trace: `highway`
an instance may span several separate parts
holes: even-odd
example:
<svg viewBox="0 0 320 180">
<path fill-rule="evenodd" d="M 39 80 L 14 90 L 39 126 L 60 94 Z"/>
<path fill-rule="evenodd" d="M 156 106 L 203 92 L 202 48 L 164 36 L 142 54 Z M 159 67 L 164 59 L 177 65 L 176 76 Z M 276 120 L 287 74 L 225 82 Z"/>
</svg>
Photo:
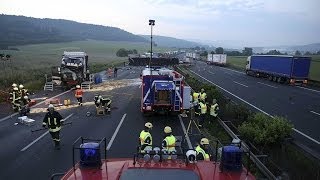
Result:
<svg viewBox="0 0 320 180">
<path fill-rule="evenodd" d="M 243 72 L 238 71 L 222 67 L 212 66 L 202 62 L 197 62 L 190 70 L 199 78 L 218 86 L 223 94 L 236 102 L 245 104 L 253 110 L 262 112 L 271 116 L 281 116 L 285 117 L 294 124 L 294 136 L 301 145 L 320 153 L 320 134 L 319 130 L 320 124 L 320 89 L 313 89 L 297 86 L 295 87 L 287 85 L 274 83 L 267 80 L 248 76 Z"/>
<path fill-rule="evenodd" d="M 160 145 L 164 135 L 163 128 L 167 125 L 172 127 L 174 135 L 179 136 L 184 136 L 183 126 L 189 121 L 181 120 L 176 116 L 166 116 L 144 117 L 140 111 L 140 83 L 139 75 L 142 68 L 134 67 L 131 70 L 123 69 L 118 71 L 118 77 L 114 78 L 102 77 L 108 84 L 102 92 L 101 84 L 94 89 L 84 93 L 84 105 L 80 107 L 76 105 L 72 105 L 64 109 L 58 110 L 67 122 L 72 122 L 72 125 L 63 126 L 61 133 L 61 142 L 62 146 L 61 150 L 54 150 L 51 138 L 47 131 L 40 131 L 31 133 L 31 130 L 41 128 L 41 125 L 47 105 L 41 104 L 31 110 L 32 112 L 29 117 L 37 121 L 34 126 L 14 125 L 15 120 L 17 116 L 3 120 L 0 124 L 0 142 L 1 146 L 0 153 L 0 179 L 10 179 L 14 180 L 25 179 L 38 179 L 40 180 L 49 179 L 53 173 L 64 172 L 72 168 L 72 143 L 80 136 L 87 138 L 98 139 L 107 138 L 107 152 L 108 158 L 132 158 L 137 148 L 139 135 L 144 126 L 144 122 L 151 121 L 154 126 L 152 132 L 154 145 Z M 100 116 L 96 116 L 93 98 L 95 93 L 112 96 L 112 111 L 110 115 Z M 73 93 L 74 92 L 70 91 L 58 97 L 62 100 L 67 98 L 71 98 L 72 103 L 76 103 Z M 85 115 L 89 110 L 92 114 L 89 118 Z M 191 148 L 187 143 L 183 143 L 183 147 L 187 148 Z M 191 138 L 193 147 L 195 144 L 195 138 Z"/>
</svg>

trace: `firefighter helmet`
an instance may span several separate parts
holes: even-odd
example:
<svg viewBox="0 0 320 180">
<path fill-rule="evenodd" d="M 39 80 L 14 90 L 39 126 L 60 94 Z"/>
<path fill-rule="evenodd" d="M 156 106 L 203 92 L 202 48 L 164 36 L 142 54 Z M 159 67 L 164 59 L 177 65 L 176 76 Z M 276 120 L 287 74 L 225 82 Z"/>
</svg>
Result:
<svg viewBox="0 0 320 180">
<path fill-rule="evenodd" d="M 201 145 L 209 145 L 209 140 L 206 138 L 202 138 L 200 142 Z"/>
<path fill-rule="evenodd" d="M 165 134 L 172 133 L 172 131 L 171 127 L 167 126 L 164 128 L 164 132 L 167 133 Z"/>
<path fill-rule="evenodd" d="M 19 86 L 20 89 L 23 89 L 24 87 L 21 83 Z"/>
<path fill-rule="evenodd" d="M 49 104 L 48 109 L 54 109 L 54 106 L 51 104 Z"/>
<path fill-rule="evenodd" d="M 15 87 L 17 87 L 17 85 L 18 84 L 14 83 L 12 85 L 13 89 Z"/>
<path fill-rule="evenodd" d="M 13 89 L 14 91 L 18 91 L 18 87 L 14 87 Z"/>
<path fill-rule="evenodd" d="M 201 91 L 202 92 L 206 91 L 202 88 Z"/>
<path fill-rule="evenodd" d="M 24 99 L 27 100 L 29 99 L 28 96 L 24 96 Z"/>
<path fill-rule="evenodd" d="M 152 123 L 148 122 L 146 124 L 145 122 L 145 127 L 146 127 L 150 129 L 153 127 Z"/>
<path fill-rule="evenodd" d="M 80 87 L 80 85 L 76 85 L 76 88 L 79 89 Z"/>
</svg>

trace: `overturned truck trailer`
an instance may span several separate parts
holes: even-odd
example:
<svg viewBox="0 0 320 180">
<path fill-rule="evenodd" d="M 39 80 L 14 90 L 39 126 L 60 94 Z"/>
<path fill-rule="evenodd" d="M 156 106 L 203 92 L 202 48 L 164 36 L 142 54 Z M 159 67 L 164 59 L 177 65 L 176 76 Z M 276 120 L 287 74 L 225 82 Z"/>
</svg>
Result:
<svg viewBox="0 0 320 180">
<path fill-rule="evenodd" d="M 153 58 L 151 62 L 152 63 L 148 63 L 150 62 L 150 58 L 146 57 L 129 57 L 129 65 L 136 66 L 145 66 L 151 64 L 153 66 L 166 66 L 175 65 L 179 64 L 179 59 L 177 58 Z"/>
</svg>

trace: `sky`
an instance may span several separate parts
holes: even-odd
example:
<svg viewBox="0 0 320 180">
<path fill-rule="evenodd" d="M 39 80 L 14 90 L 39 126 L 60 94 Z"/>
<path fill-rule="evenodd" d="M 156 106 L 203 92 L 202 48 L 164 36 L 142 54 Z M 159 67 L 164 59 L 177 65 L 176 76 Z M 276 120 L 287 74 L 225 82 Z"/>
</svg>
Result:
<svg viewBox="0 0 320 180">
<path fill-rule="evenodd" d="M 135 34 L 150 34 L 151 27 L 147 24 L 149 19 L 155 19 L 155 25 L 153 28 L 153 34 L 203 42 L 219 43 L 226 43 L 235 46 L 267 46 L 290 45 L 301 45 L 313 43 L 320 43 L 320 0 L 88 0 L 39 0 L 0 0 L 0 14 L 20 15 L 39 18 L 43 18 L 64 19 L 93 24 L 117 27 Z"/>
</svg>

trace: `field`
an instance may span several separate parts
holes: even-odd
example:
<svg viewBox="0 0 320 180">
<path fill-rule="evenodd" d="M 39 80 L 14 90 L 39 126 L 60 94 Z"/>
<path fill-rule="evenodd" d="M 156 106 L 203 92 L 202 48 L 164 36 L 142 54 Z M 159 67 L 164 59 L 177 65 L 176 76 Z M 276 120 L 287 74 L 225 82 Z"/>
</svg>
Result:
<svg viewBox="0 0 320 180">
<path fill-rule="evenodd" d="M 50 73 L 50 67 L 60 65 L 61 57 L 64 51 L 85 51 L 89 56 L 89 65 L 96 67 L 112 63 L 127 61 L 127 58 L 121 58 L 116 56 L 117 50 L 121 48 L 130 49 L 136 49 L 140 53 L 147 52 L 150 48 L 150 44 L 148 43 L 127 42 L 111 41 L 101 41 L 90 40 L 86 41 L 80 41 L 64 43 L 60 43 L 38 44 L 32 45 L 16 46 L 20 51 L 0 51 L 0 53 L 3 53 L 12 55 L 11 61 L 1 62 L 0 67 L 0 73 L 2 74 L 0 77 L 0 89 L 10 86 L 12 82 L 28 84 L 32 82 L 29 88 L 36 89 L 41 85 L 43 85 L 44 77 L 44 73 Z M 155 52 L 163 52 L 169 50 L 169 48 L 153 47 Z"/>
<path fill-rule="evenodd" d="M 320 81 L 320 55 L 313 55 L 312 58 L 312 60 L 310 68 L 309 78 L 313 80 Z M 228 56 L 227 58 L 227 62 L 229 66 L 236 69 L 243 70 L 245 69 L 246 61 L 247 57 L 245 56 Z"/>
</svg>

